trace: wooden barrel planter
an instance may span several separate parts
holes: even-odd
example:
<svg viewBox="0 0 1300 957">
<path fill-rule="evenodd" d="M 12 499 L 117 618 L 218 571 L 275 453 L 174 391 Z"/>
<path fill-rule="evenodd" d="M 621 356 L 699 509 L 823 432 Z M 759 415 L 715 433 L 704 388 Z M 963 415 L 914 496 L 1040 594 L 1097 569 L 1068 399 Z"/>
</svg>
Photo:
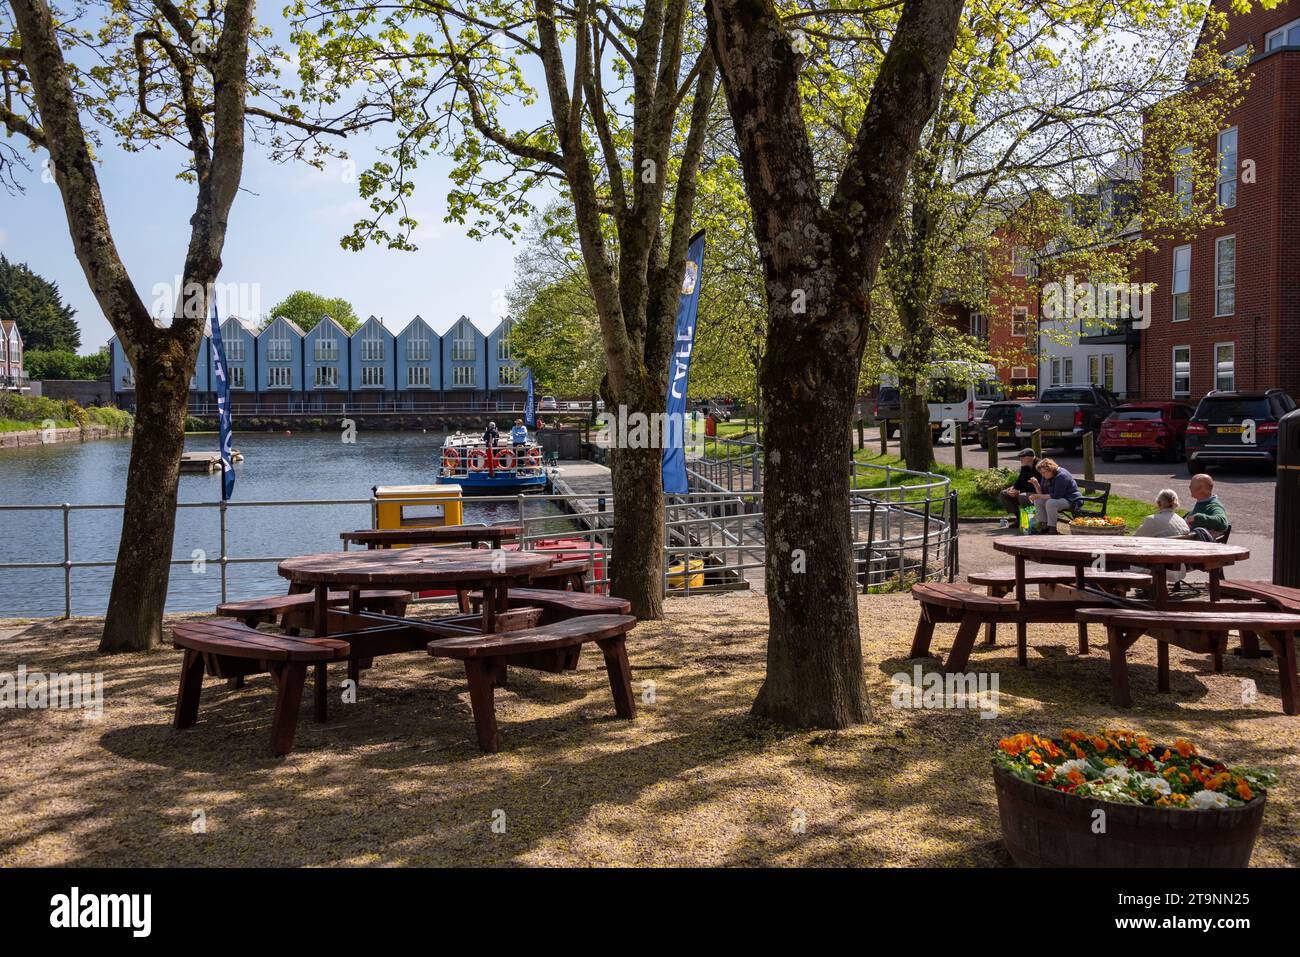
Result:
<svg viewBox="0 0 1300 957">
<path fill-rule="evenodd" d="M 1028 782 L 995 764 L 993 769 L 1004 843 L 1017 865 L 1024 867 L 1248 867 L 1264 811 L 1267 796 L 1262 793 L 1243 806 L 1222 809 L 1196 810 L 1131 805 L 1078 796 Z M 1094 833 L 1095 811 L 1104 811 L 1104 833 Z"/>
<path fill-rule="evenodd" d="M 1105 536 L 1124 536 L 1128 531 L 1128 524 L 1108 526 L 1085 526 L 1072 524 L 1068 526 L 1071 534 Z"/>
</svg>

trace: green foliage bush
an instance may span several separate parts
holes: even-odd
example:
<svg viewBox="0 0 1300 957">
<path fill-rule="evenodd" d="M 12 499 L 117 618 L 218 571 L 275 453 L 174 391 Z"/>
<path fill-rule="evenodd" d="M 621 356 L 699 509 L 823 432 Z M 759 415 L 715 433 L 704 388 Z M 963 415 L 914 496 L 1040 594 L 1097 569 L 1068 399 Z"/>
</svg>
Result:
<svg viewBox="0 0 1300 957">
<path fill-rule="evenodd" d="M 980 494 L 990 498 L 996 498 L 999 492 L 1012 485 L 1016 477 L 1016 473 L 1006 468 L 997 468 L 977 473 L 973 480 L 976 491 Z"/>
<path fill-rule="evenodd" d="M 59 427 L 74 426 L 83 429 L 92 424 L 108 426 L 122 432 L 128 431 L 133 425 L 133 416 L 117 408 L 97 407 L 87 410 L 72 400 L 57 400 L 45 397 L 17 395 L 12 393 L 0 393 L 0 420 L 29 424 L 33 429 L 42 427 L 43 422 L 51 420 Z"/>
</svg>

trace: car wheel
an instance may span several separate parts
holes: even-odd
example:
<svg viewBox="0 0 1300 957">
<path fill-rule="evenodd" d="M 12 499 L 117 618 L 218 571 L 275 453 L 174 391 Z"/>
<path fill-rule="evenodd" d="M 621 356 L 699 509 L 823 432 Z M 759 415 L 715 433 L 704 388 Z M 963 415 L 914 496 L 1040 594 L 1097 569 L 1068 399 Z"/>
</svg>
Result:
<svg viewBox="0 0 1300 957">
<path fill-rule="evenodd" d="M 1100 453 L 1103 461 L 1107 463 L 1113 463 L 1116 459 L 1116 452 L 1104 450 Z"/>
<path fill-rule="evenodd" d="M 1174 442 L 1165 452 L 1164 457 L 1166 461 L 1173 462 L 1181 461 L 1185 456 L 1185 450 L 1182 442 Z"/>
<path fill-rule="evenodd" d="M 1188 457 L 1186 461 L 1188 474 L 1191 475 L 1195 475 L 1203 471 L 1202 465 L 1200 461 L 1194 457 Z"/>
</svg>

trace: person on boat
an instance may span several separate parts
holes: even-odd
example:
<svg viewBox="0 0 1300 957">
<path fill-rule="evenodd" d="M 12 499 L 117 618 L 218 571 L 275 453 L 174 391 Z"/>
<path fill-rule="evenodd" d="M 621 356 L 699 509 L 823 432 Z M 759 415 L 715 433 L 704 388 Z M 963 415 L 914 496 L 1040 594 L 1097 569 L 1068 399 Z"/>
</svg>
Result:
<svg viewBox="0 0 1300 957">
<path fill-rule="evenodd" d="M 490 421 L 483 435 L 483 442 L 489 448 L 493 448 L 497 445 L 499 437 L 499 431 L 495 421 Z"/>
<path fill-rule="evenodd" d="M 521 419 L 516 419 L 513 427 L 511 431 L 511 436 L 512 444 L 517 448 L 527 444 L 528 440 L 528 433 L 526 427 Z"/>
<path fill-rule="evenodd" d="M 1057 534 L 1056 524 L 1059 514 L 1064 511 L 1078 512 L 1082 505 L 1082 495 L 1072 474 L 1049 458 L 1042 458 L 1037 465 L 1040 478 L 1031 479 L 1035 492 L 1028 497 L 1034 503 L 1039 531 L 1046 534 Z"/>
</svg>

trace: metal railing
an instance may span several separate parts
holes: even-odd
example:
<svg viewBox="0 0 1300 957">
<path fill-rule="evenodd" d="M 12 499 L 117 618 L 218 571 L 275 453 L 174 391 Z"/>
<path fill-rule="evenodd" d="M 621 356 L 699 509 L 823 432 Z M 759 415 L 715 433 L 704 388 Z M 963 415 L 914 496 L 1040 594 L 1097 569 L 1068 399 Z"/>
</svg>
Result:
<svg viewBox="0 0 1300 957">
<path fill-rule="evenodd" d="M 864 591 L 907 587 L 911 582 L 951 577 L 957 572 L 957 498 L 946 477 L 894 467 L 854 463 L 854 481 L 884 477 L 884 483 L 853 491 L 850 514 L 856 578 Z M 686 595 L 762 586 L 766 555 L 762 489 L 708 488 L 697 458 L 690 463 L 697 491 L 669 498 L 664 510 L 663 581 L 665 593 Z M 544 543 L 554 539 L 577 540 L 563 551 L 587 550 L 592 562 L 592 585 L 601 590 L 607 583 L 613 544 L 613 510 L 602 511 L 602 522 L 587 524 L 579 517 L 596 497 L 612 502 L 612 495 L 589 494 L 480 496 L 458 500 L 464 504 L 513 504 L 521 549 L 559 550 Z M 217 512 L 218 555 L 201 559 L 219 569 L 221 602 L 229 600 L 229 570 L 233 566 L 276 564 L 296 554 L 258 555 L 232 554 L 229 516 L 233 511 L 299 507 L 336 509 L 368 507 L 374 527 L 380 499 L 373 498 L 194 503 L 178 503 L 177 509 Z M 74 560 L 73 514 L 83 512 L 121 511 L 122 504 L 60 504 L 0 505 L 0 513 L 55 513 L 61 517 L 62 560 L 0 563 L 0 570 L 56 570 L 62 573 L 64 617 L 72 617 L 75 570 L 116 567 L 110 560 Z M 566 509 L 540 514 L 531 504 L 550 502 Z M 738 457 L 735 464 L 754 469 L 761 450 L 752 450 L 748 463 Z M 396 504 L 428 505 L 429 499 L 384 499 Z M 170 560 L 172 566 L 195 565 L 194 557 Z M 340 531 L 356 525 L 355 521 L 338 521 L 333 527 Z M 183 550 L 192 543 L 175 543 Z"/>
</svg>

